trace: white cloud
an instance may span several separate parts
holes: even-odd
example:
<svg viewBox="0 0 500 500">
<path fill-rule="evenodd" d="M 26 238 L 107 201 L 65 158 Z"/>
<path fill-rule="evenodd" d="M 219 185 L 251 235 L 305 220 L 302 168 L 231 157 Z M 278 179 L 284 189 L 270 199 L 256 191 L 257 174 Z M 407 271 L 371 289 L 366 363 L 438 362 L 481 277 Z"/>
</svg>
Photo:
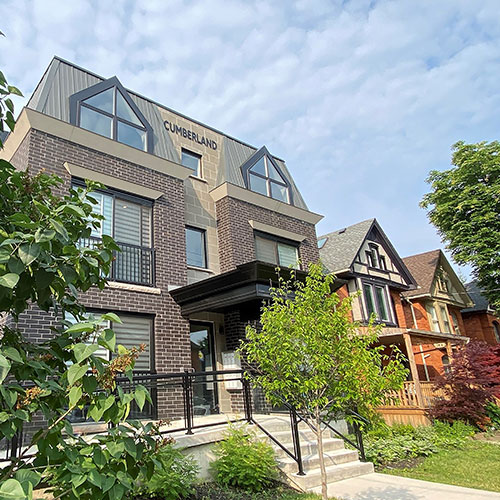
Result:
<svg viewBox="0 0 500 500">
<path fill-rule="evenodd" d="M 497 21 L 498 1 L 477 2 L 449 0 L 415 2 L 410 0 L 298 0 L 286 3 L 259 0 L 155 1 L 140 2 L 4 0 L 2 30 L 8 35 L 0 44 L 0 66 L 12 82 L 31 93 L 54 53 L 106 77 L 117 75 L 126 86 L 256 146 L 264 144 L 285 160 L 311 209 L 327 215 L 320 225 L 320 233 L 376 215 L 403 256 L 437 247 L 441 244 L 417 203 L 427 188 L 424 181 L 430 169 L 449 166 L 450 146 L 457 140 L 490 140 L 497 137 L 500 26 Z"/>
</svg>

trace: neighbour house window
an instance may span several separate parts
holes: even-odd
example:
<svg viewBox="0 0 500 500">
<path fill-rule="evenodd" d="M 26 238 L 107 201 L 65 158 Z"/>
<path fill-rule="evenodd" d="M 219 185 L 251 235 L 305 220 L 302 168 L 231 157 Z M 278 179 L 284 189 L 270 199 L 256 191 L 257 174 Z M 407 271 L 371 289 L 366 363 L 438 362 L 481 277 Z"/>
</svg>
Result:
<svg viewBox="0 0 500 500">
<path fill-rule="evenodd" d="M 369 317 L 374 313 L 378 321 L 391 321 L 390 304 L 387 298 L 387 291 L 385 286 L 368 283 L 363 283 L 363 289 L 367 312 Z"/>
<path fill-rule="evenodd" d="M 500 326 L 498 322 L 494 320 L 493 324 L 494 336 L 495 334 L 496 341 L 500 343 Z"/>
<path fill-rule="evenodd" d="M 91 246 L 93 242 L 100 240 L 104 234 L 114 238 L 121 251 L 116 253 L 112 266 L 110 279 L 119 281 L 149 285 L 153 284 L 153 270 L 154 266 L 152 244 L 152 203 L 134 196 L 111 191 L 97 191 L 90 194 L 97 202 L 93 207 L 94 212 L 104 217 L 99 229 L 92 229 L 91 236 L 82 242 L 85 246 Z M 77 187 L 81 184 L 77 182 L 73 185 Z"/>
<path fill-rule="evenodd" d="M 457 315 L 453 310 L 450 314 L 452 320 L 454 333 L 458 335 L 462 334 L 461 333 L 458 319 Z"/>
<path fill-rule="evenodd" d="M 134 371 L 150 371 L 154 368 L 151 359 L 152 352 L 151 345 L 153 322 L 152 318 L 136 315 L 117 313 L 123 323 L 116 323 L 109 321 L 104 322 L 103 327 L 113 329 L 116 337 L 116 345 L 120 344 L 129 349 L 136 347 L 144 346 L 144 350 L 140 352 L 136 361 Z M 108 360 L 115 356 L 111 352 L 101 346 L 94 354 Z M 71 315 L 67 315 L 65 319 L 72 323 L 76 322 L 75 318 Z M 97 338 L 89 338 L 86 343 L 90 344 L 97 343 Z M 100 313 L 87 313 L 87 317 L 92 317 L 99 316 Z"/>
<path fill-rule="evenodd" d="M 141 150 L 149 150 L 151 128 L 124 88 L 119 85 L 113 85 L 101 90 L 102 86 L 106 86 L 106 81 L 101 84 L 97 86 L 94 93 L 92 87 L 76 94 L 69 99 L 75 100 L 76 108 L 75 124 L 83 128 Z"/>
<path fill-rule="evenodd" d="M 207 268 L 206 247 L 206 230 L 190 227 L 186 227 L 186 255 L 187 265 L 203 268 Z"/>
<path fill-rule="evenodd" d="M 247 170 L 248 180 L 248 187 L 253 191 L 275 199 L 286 203 L 290 203 L 289 184 L 281 173 L 279 168 L 273 159 L 267 155 L 263 155 Z"/>
<path fill-rule="evenodd" d="M 201 178 L 201 155 L 192 152 L 183 148 L 182 147 L 181 154 L 181 164 L 193 170 L 194 175 Z"/>
<path fill-rule="evenodd" d="M 449 374 L 451 370 L 450 363 L 450 361 L 448 355 L 443 355 L 441 359 L 442 359 L 442 363 L 444 372 L 445 374 Z"/>
<path fill-rule="evenodd" d="M 443 324 L 443 329 L 444 333 L 451 333 L 449 318 L 447 310 L 448 309 L 444 306 L 440 306 L 441 317 Z"/>
<path fill-rule="evenodd" d="M 295 244 L 286 242 L 277 238 L 255 234 L 255 248 L 257 260 L 281 266 L 287 268 L 298 268 L 299 261 L 298 250 L 298 246 Z"/>
<path fill-rule="evenodd" d="M 435 308 L 433 305 L 428 305 L 427 308 L 428 313 L 430 317 L 431 327 L 432 331 L 436 332 L 440 332 L 440 327 L 439 322 Z"/>
<path fill-rule="evenodd" d="M 386 263 L 385 256 L 381 256 L 379 253 L 378 246 L 374 244 L 369 244 L 370 250 L 366 251 L 367 262 L 370 267 L 379 269 L 386 270 Z"/>
</svg>

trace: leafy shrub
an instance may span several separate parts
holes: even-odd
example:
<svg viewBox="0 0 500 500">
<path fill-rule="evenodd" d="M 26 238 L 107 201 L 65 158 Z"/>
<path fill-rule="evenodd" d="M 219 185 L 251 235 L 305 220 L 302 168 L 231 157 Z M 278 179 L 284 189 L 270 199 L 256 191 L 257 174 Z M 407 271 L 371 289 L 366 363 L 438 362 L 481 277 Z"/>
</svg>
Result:
<svg viewBox="0 0 500 500">
<path fill-rule="evenodd" d="M 154 455 L 155 461 L 155 467 L 154 472 L 150 479 L 144 481 L 144 490 L 141 496 L 148 496 L 157 497 L 167 500 L 176 500 L 184 498 L 193 493 L 194 489 L 193 486 L 200 468 L 193 457 L 183 455 L 183 453 L 170 442 L 160 448 Z"/>
<path fill-rule="evenodd" d="M 500 395 L 500 346 L 490 346 L 483 342 L 472 341 L 468 344 L 455 352 L 451 361 L 451 370 L 436 379 L 436 388 L 444 392 L 444 397 L 435 401 L 429 412 L 433 418 L 450 422 L 461 420 L 474 425 L 482 429 L 486 428 L 490 423 L 485 409 L 488 402 L 493 400 L 495 395 Z"/>
<path fill-rule="evenodd" d="M 487 417 L 489 418 L 491 422 L 491 426 L 495 429 L 500 429 L 500 406 L 492 402 L 489 402 L 486 406 L 485 410 L 486 410 Z"/>
<path fill-rule="evenodd" d="M 277 477 L 277 466 L 273 448 L 266 442 L 258 439 L 256 435 L 245 426 L 231 426 L 223 441 L 217 444 L 214 451 L 216 459 L 211 465 L 216 481 L 223 486 L 232 486 L 255 492 L 260 491 L 274 481 Z"/>
<path fill-rule="evenodd" d="M 436 422 L 431 426 L 414 427 L 410 425 L 398 425 L 381 427 L 367 433 L 365 445 L 367 459 L 379 465 L 392 462 L 396 462 L 421 456 L 428 456 L 443 449 L 461 446 L 468 437 L 474 434 L 475 428 L 462 422 L 458 421 L 451 425 L 444 422 Z"/>
</svg>

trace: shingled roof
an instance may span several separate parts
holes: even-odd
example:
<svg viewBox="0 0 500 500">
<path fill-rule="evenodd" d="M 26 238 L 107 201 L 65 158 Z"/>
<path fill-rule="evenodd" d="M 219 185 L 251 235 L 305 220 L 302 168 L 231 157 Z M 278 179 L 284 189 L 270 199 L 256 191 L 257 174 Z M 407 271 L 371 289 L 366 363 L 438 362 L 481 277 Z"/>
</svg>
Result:
<svg viewBox="0 0 500 500">
<path fill-rule="evenodd" d="M 324 235 L 319 237 L 318 242 L 326 237 L 326 242 L 320 249 L 320 255 L 323 265 L 327 268 L 329 272 L 334 273 L 348 269 L 351 265 L 376 219 L 372 218 L 333 232 Z"/>
<path fill-rule="evenodd" d="M 442 251 L 438 249 L 427 252 L 403 258 L 403 261 L 418 284 L 418 289 L 408 291 L 404 293 L 404 296 L 410 297 L 420 295 L 430 294 L 435 275 L 439 262 Z"/>
<path fill-rule="evenodd" d="M 487 311 L 492 309 L 489 304 L 488 299 L 483 295 L 481 290 L 478 285 L 477 281 L 473 281 L 466 284 L 465 287 L 469 295 L 474 303 L 473 307 L 466 308 L 461 311 L 463 313 L 470 312 L 474 312 Z"/>
</svg>

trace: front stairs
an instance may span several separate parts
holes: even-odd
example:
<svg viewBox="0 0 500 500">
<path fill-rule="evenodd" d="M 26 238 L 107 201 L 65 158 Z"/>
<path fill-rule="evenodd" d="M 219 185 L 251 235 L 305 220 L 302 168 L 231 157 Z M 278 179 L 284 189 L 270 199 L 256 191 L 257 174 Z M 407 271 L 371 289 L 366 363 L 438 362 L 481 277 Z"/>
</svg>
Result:
<svg viewBox="0 0 500 500">
<path fill-rule="evenodd" d="M 321 492 L 321 477 L 316 437 L 306 424 L 302 422 L 299 425 L 299 432 L 303 465 L 305 475 L 297 475 L 297 463 L 280 447 L 271 440 L 256 426 L 252 426 L 260 437 L 267 439 L 275 450 L 279 466 L 286 476 L 289 483 L 293 486 L 304 491 Z M 373 463 L 359 461 L 357 450 L 345 449 L 343 440 L 332 436 L 332 432 L 328 429 L 323 432 L 323 445 L 328 484 L 338 481 L 374 472 Z M 278 416 L 268 416 L 262 419 L 256 418 L 257 422 L 269 433 L 289 450 L 293 452 L 293 444 L 289 418 Z"/>
</svg>

